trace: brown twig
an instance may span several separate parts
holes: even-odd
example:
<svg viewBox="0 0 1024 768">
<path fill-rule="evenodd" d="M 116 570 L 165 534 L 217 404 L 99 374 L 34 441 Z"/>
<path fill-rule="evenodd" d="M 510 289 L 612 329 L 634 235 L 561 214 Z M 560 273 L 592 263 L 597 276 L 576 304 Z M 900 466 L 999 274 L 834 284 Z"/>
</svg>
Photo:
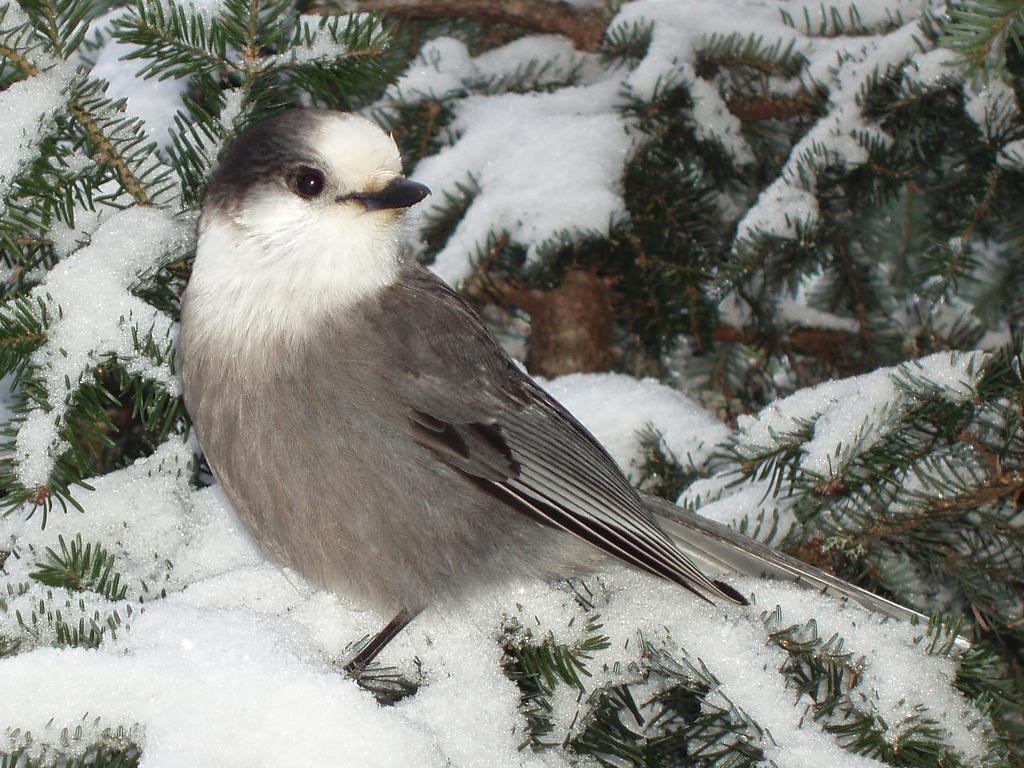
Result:
<svg viewBox="0 0 1024 768">
<path fill-rule="evenodd" d="M 731 100 L 727 104 L 729 111 L 743 122 L 753 122 L 771 119 L 785 120 L 799 116 L 807 116 L 815 114 L 818 108 L 818 100 L 808 93 L 795 96 L 772 95 L 758 96 L 748 98 Z"/>
<path fill-rule="evenodd" d="M 943 519 L 953 520 L 962 519 L 963 514 L 987 505 L 1005 500 L 1008 497 L 1014 497 L 1024 486 L 1024 478 L 1018 473 L 1004 473 L 1000 466 L 998 475 L 988 477 L 988 483 L 967 493 L 950 498 L 935 499 L 919 514 L 894 520 L 877 522 L 866 528 L 860 535 L 860 542 L 865 545 L 888 539 L 930 526 L 934 526 L 937 521 Z"/>
<path fill-rule="evenodd" d="M 32 344 L 46 339 L 43 335 L 35 332 L 28 332 L 16 336 L 0 338 L 0 348 L 16 346 L 24 344 Z"/>
<path fill-rule="evenodd" d="M 40 69 L 30 62 L 26 57 L 16 50 L 4 45 L 0 45 L 0 56 L 9 60 L 21 69 L 27 76 L 34 76 L 40 73 Z"/>
<path fill-rule="evenodd" d="M 988 215 L 997 190 L 1000 174 L 998 168 L 992 172 L 986 192 L 982 200 L 974 212 L 966 228 L 961 235 L 961 240 L 964 249 L 973 236 L 977 227 L 984 218 Z"/>
<path fill-rule="evenodd" d="M 381 12 L 395 18 L 462 18 L 487 23 L 500 23 L 540 33 L 560 34 L 572 40 L 578 49 L 588 51 L 596 50 L 601 42 L 609 20 L 606 14 L 596 10 L 575 8 L 565 3 L 557 3 L 544 0 L 360 0 L 354 3 L 355 10 Z M 307 13 L 327 14 L 340 12 L 337 7 L 326 5 L 313 5 Z"/>
<path fill-rule="evenodd" d="M 53 241 L 49 238 L 27 237 L 17 237 L 14 242 L 17 246 L 21 247 L 44 246 L 49 246 L 53 245 Z"/>
<path fill-rule="evenodd" d="M 834 360 L 848 356 L 843 353 L 857 337 L 848 331 L 817 328 L 797 328 L 786 334 L 786 341 L 793 352 Z M 715 340 L 726 343 L 739 343 L 754 346 L 762 346 L 765 340 L 763 333 L 753 329 L 740 328 L 720 324 L 714 331 Z"/>
<path fill-rule="evenodd" d="M 92 115 L 75 99 L 68 104 L 70 113 L 86 131 L 95 144 L 99 147 L 102 155 L 101 161 L 106 163 L 113 167 L 118 174 L 124 187 L 139 205 L 150 206 L 151 202 L 142 185 L 125 160 L 117 151 Z"/>
</svg>

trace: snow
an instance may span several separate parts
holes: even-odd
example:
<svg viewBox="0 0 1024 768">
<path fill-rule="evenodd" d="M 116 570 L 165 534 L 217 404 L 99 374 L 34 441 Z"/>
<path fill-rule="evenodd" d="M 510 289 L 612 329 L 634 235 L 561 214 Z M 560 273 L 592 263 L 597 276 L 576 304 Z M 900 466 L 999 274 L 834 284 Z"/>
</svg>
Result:
<svg viewBox="0 0 1024 768">
<path fill-rule="evenodd" d="M 793 529 L 799 527 L 791 499 L 786 496 L 775 496 L 772 484 L 767 480 L 748 480 L 737 486 L 740 478 L 734 473 L 722 473 L 695 481 L 684 491 L 676 502 L 679 506 L 690 507 L 704 517 L 742 531 L 748 535 L 768 544 L 779 545 Z"/>
<path fill-rule="evenodd" d="M 381 708 L 340 671 L 347 646 L 385 621 L 338 597 L 317 592 L 263 560 L 215 488 L 194 490 L 188 484 L 189 447 L 173 440 L 151 457 L 96 481 L 96 491 L 80 495 L 86 512 L 52 516 L 46 530 L 18 515 L 0 520 L 0 540 L 16 539 L 19 554 L 6 565 L 11 584 L 24 580 L 43 546 L 52 545 L 59 533 L 114 542 L 117 565 L 133 586 L 128 599 L 115 606 L 90 605 L 88 610 L 122 610 L 138 596 L 138 583 L 164 571 L 167 598 L 150 595 L 135 611 L 128 627 L 93 650 L 34 647 L 0 663 L 0 721 L 20 729 L 4 738 L 10 748 L 30 741 L 33 752 L 63 743 L 63 729 L 80 729 L 70 748 L 87 745 L 105 729 L 123 728 L 142 747 L 146 768 L 183 765 L 264 766 L 283 764 L 355 766 L 568 766 L 574 764 L 567 752 L 520 750 L 527 736 L 516 687 L 503 675 L 498 629 L 518 625 L 518 637 L 574 643 L 585 637 L 586 613 L 561 586 L 525 581 L 426 611 L 384 651 L 381 663 L 397 667 L 422 685 L 417 693 L 394 706 Z M 866 701 L 894 729 L 920 706 L 936 719 L 959 756 L 978 758 L 984 721 L 950 684 L 956 663 L 927 655 L 915 641 L 921 630 L 890 622 L 791 586 L 744 580 L 738 586 L 757 595 L 759 609 L 716 607 L 693 599 L 674 586 L 622 567 L 611 566 L 589 584 L 609 646 L 589 661 L 588 693 L 622 676 L 639 681 L 648 661 L 637 631 L 659 652 L 703 664 L 721 683 L 708 701 L 730 700 L 771 733 L 756 741 L 779 766 L 873 766 L 881 763 L 849 754 L 820 724 L 810 720 L 778 671 L 786 655 L 771 643 L 758 610 L 781 604 L 786 622 L 818 616 L 822 636 L 837 630 L 866 662 L 860 685 Z M 552 714 L 555 734 L 568 734 L 581 723 L 588 696 L 562 689 Z M 59 599 L 34 583 L 0 613 L 0 632 L 15 629 L 14 610 Z"/>
<path fill-rule="evenodd" d="M 719 142 L 738 164 L 753 162 L 753 153 L 742 134 L 740 121 L 731 113 L 715 85 L 696 75 L 697 53 L 708 44 L 711 35 L 748 34 L 762 34 L 769 30 L 784 37 L 795 37 L 782 25 L 776 9 L 732 1 L 711 3 L 700 0 L 684 0 L 674 3 L 662 3 L 655 0 L 641 0 L 623 6 L 609 26 L 609 34 L 618 28 L 627 29 L 634 25 L 653 22 L 651 41 L 645 56 L 624 81 L 625 87 L 636 96 L 649 99 L 670 85 L 686 83 L 694 100 L 693 115 L 698 134 L 702 139 Z"/>
<path fill-rule="evenodd" d="M 977 125 L 983 136 L 988 137 L 999 131 L 995 130 L 1018 112 L 1016 95 L 1012 87 L 1000 77 L 993 77 L 986 83 L 965 83 L 964 88 L 966 113 Z"/>
<path fill-rule="evenodd" d="M 1001 149 L 997 161 L 1000 167 L 1007 170 L 1019 171 L 1024 170 L 1024 139 L 1018 139 L 1005 144 Z"/>
<path fill-rule="evenodd" d="M 216 159 L 221 148 L 235 136 L 251 105 L 245 101 L 247 93 L 243 88 L 224 89 L 219 93 L 224 102 L 217 116 L 212 138 L 203 131 L 199 131 L 185 135 L 203 159 L 207 175 L 213 172 L 216 165 Z"/>
<path fill-rule="evenodd" d="M 911 378 L 917 387 L 923 383 L 951 402 L 960 402 L 972 396 L 977 381 L 975 375 L 987 355 L 981 352 L 961 354 L 944 352 L 935 354 L 899 368 L 881 368 L 864 375 L 822 383 L 776 401 L 754 416 L 741 415 L 738 419 L 738 450 L 751 459 L 787 446 L 799 446 L 802 453 L 800 465 L 803 470 L 824 479 L 836 478 L 851 460 L 877 443 L 895 426 L 902 411 L 913 402 L 913 394 L 905 385 Z M 810 438 L 803 436 L 803 431 L 810 429 Z"/>
<path fill-rule="evenodd" d="M 59 218 L 55 218 L 51 225 L 49 236 L 53 243 L 56 254 L 59 258 L 64 258 L 79 248 L 88 244 L 92 236 L 101 225 L 121 208 L 130 206 L 133 202 L 130 194 L 120 186 L 117 180 L 110 179 L 99 187 L 97 191 L 110 203 L 90 206 L 77 201 L 72 210 L 74 226 L 70 226 Z"/>
<path fill-rule="evenodd" d="M 147 768 L 183 765 L 266 766 L 297 762 L 307 765 L 559 767 L 577 764 L 567 751 L 520 749 L 529 738 L 517 688 L 504 674 L 499 632 L 512 632 L 519 642 L 580 643 L 590 616 L 564 586 L 523 580 L 428 609 L 387 647 L 379 660 L 420 684 L 416 694 L 383 709 L 340 670 L 354 643 L 387 621 L 338 596 L 320 592 L 267 561 L 235 517 L 218 486 L 198 490 L 190 485 L 192 450 L 174 438 L 148 458 L 90 482 L 95 490 L 77 495 L 86 511 L 52 515 L 45 529 L 22 513 L 0 519 L 0 546 L 15 550 L 4 566 L 7 582 L 26 586 L 0 610 L 0 635 L 20 635 L 17 615 L 28 616 L 40 606 L 60 609 L 71 622 L 117 611 L 125 622 L 95 650 L 51 648 L 52 632 L 45 625 L 18 655 L 0 662 L 0 721 L 18 728 L 0 739 L 0 749 L 29 745 L 34 753 L 67 748 L 63 732 L 78 729 L 69 749 L 84 748 L 107 730 L 123 729 L 142 749 Z M 656 653 L 705 668 L 718 680 L 704 706 L 737 706 L 761 728 L 740 732 L 779 766 L 876 766 L 882 763 L 846 752 L 822 722 L 806 717 L 807 697 L 796 695 L 780 671 L 787 655 L 771 642 L 762 612 L 781 605 L 785 625 L 817 617 L 821 637 L 839 631 L 856 657 L 864 656 L 858 705 L 876 714 L 894 739 L 915 713 L 934 717 L 944 738 L 964 761 L 979 758 L 990 724 L 952 685 L 957 662 L 929 656 L 920 644 L 920 629 L 888 621 L 794 586 L 730 577 L 731 583 L 757 600 L 754 609 L 708 605 L 653 577 L 611 563 L 587 583 L 608 645 L 589 660 L 584 694 L 564 685 L 556 688 L 551 712 L 553 744 L 585 727 L 592 694 L 611 682 L 633 682 L 638 702 L 671 682 L 657 675 L 644 680 L 651 659 L 637 632 Z M 637 433 L 649 419 L 659 425 L 672 452 L 701 461 L 728 430 L 686 398 L 660 383 L 612 374 L 576 374 L 545 384 L 605 441 L 619 462 L 628 467 L 638 458 Z M 89 592 L 72 595 L 32 582 L 28 575 L 59 535 L 107 543 L 130 590 L 124 600 L 112 604 Z M 922 360 L 914 370 L 959 399 L 969 394 L 968 363 L 937 356 Z M 729 495 L 727 481 L 716 477 L 693 486 L 684 498 L 710 507 L 719 499 L 750 515 L 763 488 L 750 488 L 746 502 Z M 815 410 L 786 405 L 789 415 Z"/>
<path fill-rule="evenodd" d="M 1011 131 L 1012 120 L 1019 117 L 1020 109 L 1015 92 L 999 71 L 992 73 L 986 81 L 962 80 L 961 85 L 964 96 L 964 110 L 985 138 L 1002 137 Z M 950 49 L 939 48 L 914 58 L 913 67 L 906 68 L 903 79 L 923 87 L 939 87 L 960 82 L 955 66 L 959 60 L 959 55 Z M 1005 169 L 1019 171 L 1024 164 L 1024 140 L 1017 139 L 1006 143 L 1000 149 L 996 164 Z"/>
<path fill-rule="evenodd" d="M 757 201 L 746 214 L 737 227 L 737 239 L 745 239 L 759 233 L 781 237 L 796 238 L 800 229 L 807 230 L 816 223 L 818 218 L 818 201 L 812 190 L 802 189 L 800 180 L 787 177 L 784 172 L 761 193 Z"/>
<path fill-rule="evenodd" d="M 188 78 L 142 78 L 138 74 L 150 60 L 145 59 L 121 60 L 134 50 L 134 46 L 123 43 L 110 36 L 111 25 L 118 18 L 126 14 L 124 9 L 116 9 L 96 19 L 90 26 L 90 38 L 96 37 L 102 40 L 102 46 L 96 54 L 90 75 L 108 82 L 107 94 L 115 98 L 126 97 L 125 114 L 144 121 L 148 137 L 162 146 L 170 145 L 170 132 L 174 125 L 174 116 L 182 107 L 182 97 L 188 90 Z"/>
<path fill-rule="evenodd" d="M 788 324 L 796 327 L 821 329 L 851 334 L 860 334 L 860 327 L 857 320 L 818 309 L 810 305 L 815 287 L 819 285 L 825 273 L 816 272 L 803 277 L 793 296 L 784 293 L 777 299 L 776 308 L 778 318 Z M 744 328 L 754 321 L 748 303 L 742 299 L 732 290 L 723 295 L 719 303 L 719 319 L 723 324 L 738 328 Z M 770 219 L 765 222 L 770 225 L 775 221 Z"/>
<path fill-rule="evenodd" d="M 458 195 L 458 185 L 473 179 L 480 192 L 433 263 L 434 270 L 449 283 L 458 284 L 472 273 L 472 256 L 490 232 L 507 232 L 512 241 L 526 245 L 529 260 L 537 260 L 540 244 L 559 237 L 565 230 L 607 232 L 613 220 L 626 213 L 620 187 L 621 167 L 632 146 L 621 118 L 609 110 L 617 95 L 617 84 L 611 80 L 586 86 L 567 87 L 551 93 L 504 94 L 499 96 L 471 96 L 457 103 L 452 130 L 459 135 L 456 143 L 421 161 L 410 175 L 433 189 L 432 200 L 443 201 L 445 194 Z"/>
<path fill-rule="evenodd" d="M 419 98 L 442 98 L 453 93 L 461 93 L 464 89 L 463 80 L 473 74 L 474 70 L 471 57 L 465 44 L 454 38 L 443 36 L 426 41 L 417 58 L 390 89 L 389 95 L 393 98 L 404 98 L 408 100 Z"/>
<path fill-rule="evenodd" d="M 367 14 L 341 15 L 335 16 L 324 16 L 319 23 L 304 22 L 301 36 L 302 42 L 289 47 L 285 53 L 263 59 L 259 64 L 263 68 L 288 64 L 306 65 L 316 63 L 328 63 L 336 59 L 343 58 L 350 54 L 350 48 L 346 43 L 334 40 L 330 28 L 344 30 L 349 22 L 367 22 L 372 18 Z M 377 20 L 372 27 L 367 26 L 364 37 L 371 40 L 382 39 L 386 34 Z M 331 23 L 327 24 L 326 19 L 331 19 Z"/>
<path fill-rule="evenodd" d="M 578 52 L 567 38 L 556 35 L 529 35 L 472 57 L 464 43 L 456 38 L 441 36 L 425 42 L 418 56 L 389 91 L 388 98 L 412 101 L 427 97 L 436 98 L 464 94 L 471 88 L 498 78 L 514 76 L 523 72 L 525 67 L 532 62 L 538 63 L 534 82 L 539 84 L 564 82 L 576 71 L 585 68 L 595 77 L 597 73 L 597 55 Z"/>
<path fill-rule="evenodd" d="M 543 71 L 539 72 L 535 81 L 539 84 L 563 82 L 571 77 L 574 72 L 586 70 L 584 76 L 590 78 L 598 76 L 599 57 L 595 54 L 587 54 L 576 51 L 570 40 L 558 35 L 529 35 L 497 48 L 486 51 L 471 60 L 479 78 L 483 79 L 513 76 L 522 70 L 525 62 L 543 62 Z"/>
<path fill-rule="evenodd" d="M 605 447 L 622 468 L 635 479 L 644 459 L 641 436 L 655 428 L 662 438 L 662 446 L 685 465 L 689 464 L 698 467 L 705 463 L 716 446 L 725 441 L 730 432 L 727 426 L 680 392 L 650 378 L 640 379 L 618 373 L 576 373 L 542 383 L 549 393 L 573 412 L 581 415 L 582 422 Z"/>
<path fill-rule="evenodd" d="M 409 174 L 432 189 L 433 195 L 422 208 L 420 226 L 442 207 L 446 196 L 458 197 L 460 185 L 472 184 L 479 192 L 432 265 L 434 271 L 455 286 L 472 274 L 474 257 L 492 232 L 503 233 L 526 248 L 528 259 L 535 262 L 544 243 L 587 232 L 607 233 L 613 222 L 627 215 L 621 192 L 622 169 L 633 145 L 622 117 L 614 108 L 620 101 L 618 76 L 596 75 L 595 57 L 575 53 L 565 39 L 552 35 L 537 35 L 524 38 L 472 58 L 463 42 L 444 37 L 428 42 L 379 107 L 386 110 L 398 102 L 411 103 L 427 97 L 441 98 L 466 94 L 498 78 L 516 76 L 530 60 L 542 64 L 534 76 L 535 82 L 560 82 L 577 72 L 590 71 L 591 77 L 549 93 L 475 94 L 451 103 L 456 115 L 447 132 L 452 143 L 419 163 Z"/>
<path fill-rule="evenodd" d="M 897 23 L 900 18 L 905 19 L 919 16 L 933 8 L 935 4 L 934 0 L 858 0 L 858 2 L 834 2 L 826 5 L 817 0 L 790 0 L 779 5 L 799 27 L 802 31 L 820 34 L 833 34 L 835 30 L 833 14 L 837 13 L 845 24 L 856 23 L 857 27 L 877 32 Z"/>
<path fill-rule="evenodd" d="M 709 44 L 712 35 L 760 35 L 768 44 L 777 41 L 805 57 L 807 64 L 799 79 L 777 83 L 781 92 L 820 85 L 828 90 L 828 111 L 793 147 L 775 182 L 767 187 L 737 226 L 738 240 L 746 239 L 758 232 L 791 239 L 798 236 L 797 222 L 813 227 L 818 216 L 815 186 L 818 165 L 839 163 L 850 169 L 866 162 L 868 141 L 887 142 L 891 139 L 861 114 L 859 95 L 875 76 L 914 58 L 926 42 L 917 22 L 928 2 L 883 3 L 857 2 L 855 18 L 863 27 L 885 30 L 900 18 L 912 19 L 881 35 L 865 37 L 835 35 L 829 30 L 833 7 L 849 22 L 851 17 L 847 6 L 826 6 L 819 3 L 751 3 L 734 0 L 717 3 L 688 0 L 670 4 L 644 0 L 624 5 L 611 25 L 623 27 L 645 21 L 654 22 L 651 45 L 643 58 L 624 82 L 638 96 L 650 98 L 667 83 L 686 82 L 695 101 L 693 115 L 701 136 L 720 141 L 738 165 L 753 159 L 736 119 L 728 110 L 715 84 L 695 76 L 696 55 Z M 785 21 L 792 18 L 796 29 Z"/>
<path fill-rule="evenodd" d="M 926 53 L 916 56 L 911 65 L 904 70 L 903 79 L 908 82 L 915 83 L 927 87 L 939 87 L 949 78 L 959 79 L 956 71 L 953 67 L 958 58 L 957 53 L 948 48 L 937 48 Z"/>
<path fill-rule="evenodd" d="M 349 49 L 346 44 L 334 41 L 328 34 L 322 32 L 310 42 L 302 44 L 289 49 L 288 57 L 291 62 L 299 64 L 305 64 L 330 61 L 348 54 Z"/>
<path fill-rule="evenodd" d="M 209 30 L 212 20 L 221 15 L 225 7 L 225 0 L 157 0 L 167 15 L 171 13 L 173 6 L 180 6 L 189 14 L 197 14 Z"/>
<path fill-rule="evenodd" d="M 892 139 L 876 125 L 865 120 L 860 109 L 860 95 L 876 76 L 886 73 L 919 53 L 923 37 L 916 19 L 881 37 L 813 39 L 802 48 L 808 57 L 807 79 L 829 88 L 829 110 L 794 146 L 776 182 L 765 191 L 740 222 L 737 229 L 738 240 L 759 231 L 792 238 L 798 234 L 794 221 L 802 218 L 805 224 L 812 225 L 817 221 L 816 199 L 811 207 L 818 166 L 838 163 L 848 169 L 864 164 L 868 158 L 867 145 L 873 140 L 887 145 Z"/>
<path fill-rule="evenodd" d="M 89 713 L 82 736 L 95 736 L 99 725 L 141 723 L 138 732 L 148 766 L 200 765 L 245 766 L 289 763 L 298 752 L 307 766 L 348 765 L 370 766 L 441 765 L 429 736 L 383 710 L 341 676 L 310 665 L 295 655 L 285 629 L 250 614 L 211 616 L 208 612 L 182 607 L 149 613 L 133 636 L 134 644 L 128 656 L 74 649 L 60 651 L 45 649 L 18 656 L 1 673 L 7 681 L 32 680 L 37 694 L 0 714 L 5 723 L 21 722 L 36 740 L 54 733 L 45 723 L 54 716 L 63 721 L 62 712 Z"/>
<path fill-rule="evenodd" d="M 860 685 L 864 698 L 851 698 L 862 711 L 880 716 L 888 725 L 887 741 L 894 743 L 910 722 L 921 715 L 916 709 L 917 702 L 928 702 L 929 716 L 936 718 L 956 752 L 971 761 L 981 759 L 986 748 L 981 737 L 980 714 L 952 687 L 957 667 L 953 660 L 935 656 L 928 659 L 928 663 L 920 663 L 922 628 L 898 622 L 884 622 L 841 607 L 834 601 L 812 607 L 803 597 L 802 591 L 788 584 L 768 583 L 760 586 L 758 596 L 763 606 L 777 605 L 782 608 L 785 626 L 816 620 L 819 637 L 826 638 L 837 632 L 844 640 L 844 650 L 850 652 L 853 659 L 863 659 Z"/>
<path fill-rule="evenodd" d="M 907 82 L 936 85 L 949 70 L 950 52 L 934 49 L 921 28 L 921 18 L 936 10 L 935 3 L 918 0 L 829 5 L 819 3 L 682 0 L 671 3 L 641 0 L 621 5 L 609 26 L 609 33 L 651 24 L 650 45 L 636 66 L 601 70 L 592 55 L 574 52 L 566 39 L 550 35 L 530 36 L 474 57 L 462 42 L 447 36 L 430 41 L 377 108 L 386 110 L 426 98 L 442 98 L 457 116 L 440 138 L 451 145 L 421 162 L 411 173 L 434 189 L 433 212 L 442 209 L 446 194 L 459 197 L 459 184 L 481 188 L 433 264 L 434 271 L 456 286 L 472 274 L 475 260 L 490 236 L 504 234 L 524 248 L 532 262 L 546 243 L 563 237 L 576 238 L 587 232 L 608 233 L 611 223 L 627 218 L 619 187 L 625 165 L 643 134 L 621 121 L 627 95 L 646 100 L 677 84 L 686 84 L 693 102 L 691 115 L 698 138 L 719 143 L 738 167 L 754 161 L 739 119 L 731 113 L 722 94 L 730 85 L 720 76 L 698 77 L 699 57 L 714 41 L 732 35 L 755 36 L 805 57 L 805 66 L 796 77 L 772 76 L 774 92 L 796 96 L 821 88 L 827 92 L 827 110 L 791 149 L 774 182 L 765 187 L 737 224 L 738 243 L 760 234 L 792 239 L 818 225 L 817 177 L 822 167 L 838 165 L 850 171 L 868 161 L 870 146 L 891 144 L 892 138 L 862 112 L 861 94 L 878 77 L 902 68 Z M 575 85 L 547 93 L 488 95 L 487 80 L 512 75 L 530 61 L 550 65 L 540 81 L 558 82 L 573 73 Z M 1012 145 L 1000 156 L 1004 167 L 1016 167 L 1024 153 Z M 834 12 L 856 31 L 867 30 L 876 34 L 836 34 Z M 419 232 L 431 221 L 429 207 L 419 221 Z"/>
<path fill-rule="evenodd" d="M 133 329 L 143 337 L 149 332 L 160 345 L 172 338 L 172 320 L 130 292 L 142 274 L 154 268 L 163 255 L 188 237 L 188 221 L 174 219 L 165 211 L 152 208 L 130 208 L 112 215 L 98 227 L 90 243 L 58 263 L 31 294 L 48 308 L 50 323 L 45 344 L 32 355 L 31 363 L 40 373 L 50 397 L 49 409 L 38 407 L 29 412 L 18 433 L 15 454 L 19 480 L 27 489 L 47 485 L 56 459 L 66 447 L 59 437 L 62 421 L 72 398 L 105 354 L 117 355 L 129 361 L 129 367 L 176 394 L 179 384 L 166 364 L 145 363 L 134 351 Z"/>
<path fill-rule="evenodd" d="M 75 69 L 64 62 L 54 63 L 42 72 L 13 83 L 0 92 L 0 114 L 4 115 L 0 123 L 0 145 L 4 150 L 0 155 L 0 215 L 6 211 L 5 200 L 16 178 L 36 156 L 39 142 L 44 139 L 53 128 L 56 115 L 66 102 L 65 92 L 75 76 Z M 13 20 L 9 12 L 4 18 L 4 27 Z"/>
<path fill-rule="evenodd" d="M 779 306 L 779 315 L 786 322 L 805 328 L 818 328 L 856 334 L 860 329 L 857 321 L 852 318 L 843 317 L 811 307 L 797 300 L 791 299 L 783 299 Z"/>
</svg>

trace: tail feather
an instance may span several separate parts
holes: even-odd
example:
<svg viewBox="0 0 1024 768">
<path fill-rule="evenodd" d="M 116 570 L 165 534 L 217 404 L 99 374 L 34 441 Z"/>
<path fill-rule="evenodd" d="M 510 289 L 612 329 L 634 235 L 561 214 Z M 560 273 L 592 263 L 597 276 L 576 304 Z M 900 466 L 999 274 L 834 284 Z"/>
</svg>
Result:
<svg viewBox="0 0 1024 768">
<path fill-rule="evenodd" d="M 820 569 L 788 556 L 728 527 L 694 514 L 656 497 L 643 495 L 646 506 L 658 519 L 659 524 L 685 554 L 710 573 L 727 573 L 792 582 L 821 593 L 851 600 L 873 612 L 903 621 L 927 624 L 929 620 L 927 616 L 858 587 Z M 955 642 L 960 648 L 969 648 L 971 643 L 960 635 Z"/>
</svg>

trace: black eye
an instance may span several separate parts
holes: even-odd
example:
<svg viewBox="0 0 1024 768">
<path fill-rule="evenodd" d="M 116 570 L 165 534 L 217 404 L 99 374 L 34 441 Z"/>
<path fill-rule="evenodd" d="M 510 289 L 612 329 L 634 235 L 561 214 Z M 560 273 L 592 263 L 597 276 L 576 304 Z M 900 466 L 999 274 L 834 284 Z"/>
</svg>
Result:
<svg viewBox="0 0 1024 768">
<path fill-rule="evenodd" d="M 293 186 L 294 191 L 300 196 L 307 199 L 311 199 L 320 195 L 324 188 L 325 184 L 324 174 L 316 168 L 303 167 L 298 170 L 294 177 Z"/>
</svg>

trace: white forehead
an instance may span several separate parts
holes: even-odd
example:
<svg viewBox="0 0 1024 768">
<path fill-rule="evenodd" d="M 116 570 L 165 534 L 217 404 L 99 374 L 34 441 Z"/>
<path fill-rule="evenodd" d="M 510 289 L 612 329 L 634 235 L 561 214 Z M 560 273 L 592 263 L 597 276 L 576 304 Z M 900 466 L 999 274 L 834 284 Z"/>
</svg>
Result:
<svg viewBox="0 0 1024 768">
<path fill-rule="evenodd" d="M 398 148 L 393 139 L 376 124 L 360 116 L 344 113 L 325 113 L 312 134 L 312 143 L 318 152 L 329 165 L 332 173 L 343 183 L 354 188 L 361 188 L 367 180 L 376 177 L 389 177 L 401 173 L 401 158 Z"/>
</svg>

